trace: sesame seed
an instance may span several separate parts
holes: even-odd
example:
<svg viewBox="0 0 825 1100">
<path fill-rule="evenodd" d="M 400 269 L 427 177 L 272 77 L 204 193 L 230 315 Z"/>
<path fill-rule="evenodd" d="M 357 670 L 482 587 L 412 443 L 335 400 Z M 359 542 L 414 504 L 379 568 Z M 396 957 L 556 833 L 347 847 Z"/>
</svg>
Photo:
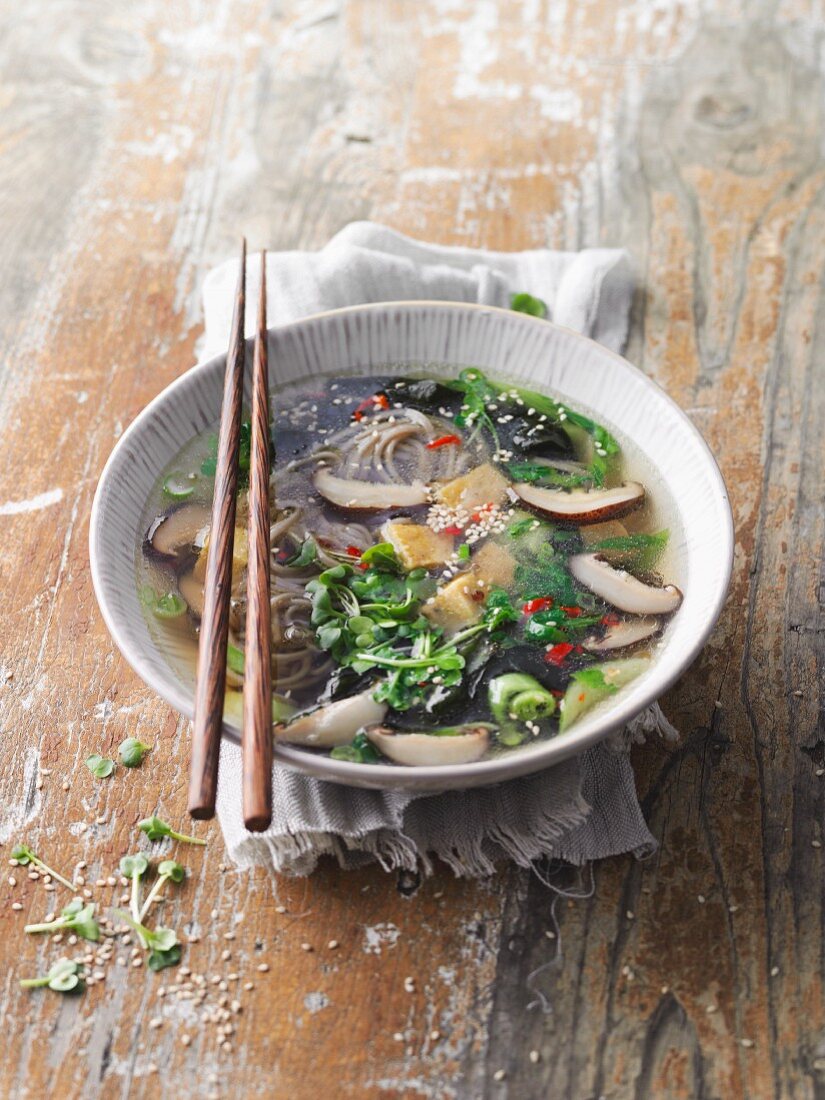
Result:
<svg viewBox="0 0 825 1100">
<path fill-rule="evenodd" d="M 16 911 L 20 911 L 23 907 L 22 903 L 18 902 L 13 902 L 11 908 Z"/>
<path fill-rule="evenodd" d="M 306 952 L 312 952 L 314 947 L 310 944 L 305 942 L 301 944 L 301 949 Z"/>
<path fill-rule="evenodd" d="M 753 1048 L 755 1044 L 754 1040 L 748 1038 L 744 1038 L 740 1040 L 740 1045 L 744 1048 L 748 1049 Z"/>
<path fill-rule="evenodd" d="M 503 1069 L 497 1069 L 493 1075 L 493 1079 L 498 1082 L 503 1081 L 506 1077 L 506 1071 Z"/>
<path fill-rule="evenodd" d="M 705 896 L 701 894 L 697 895 L 697 900 L 699 904 L 704 904 L 706 900 Z"/>
<path fill-rule="evenodd" d="M 163 1023 L 162 1017 L 153 1017 L 149 1022 L 148 1026 L 152 1029 L 157 1029 L 161 1027 Z"/>
<path fill-rule="evenodd" d="M 775 966 L 771 968 L 770 974 L 773 978 L 779 975 L 780 971 L 778 966 Z"/>
<path fill-rule="evenodd" d="M 250 991 L 254 989 L 254 983 L 250 981 L 244 983 L 243 987 L 245 991 Z"/>
<path fill-rule="evenodd" d="M 404 980 L 404 990 L 409 993 L 415 992 L 415 982 L 413 976 L 407 976 Z"/>
<path fill-rule="evenodd" d="M 258 964 L 257 969 L 260 972 L 264 973 L 269 971 L 269 965 L 265 962 Z"/>
<path fill-rule="evenodd" d="M 327 945 L 328 949 L 333 950 L 337 949 L 339 947 L 339 943 L 336 939 L 331 939 Z"/>
<path fill-rule="evenodd" d="M 716 1012 L 718 1006 L 714 1004 L 707 1005 L 705 1010 L 706 1014 L 710 1015 Z"/>
<path fill-rule="evenodd" d="M 185 1033 L 181 1035 L 180 1041 L 184 1047 L 188 1047 L 191 1043 L 191 1036 Z"/>
<path fill-rule="evenodd" d="M 17 885 L 17 881 L 15 877 L 13 876 L 9 876 L 8 878 L 8 882 L 9 886 L 14 887 Z"/>
<path fill-rule="evenodd" d="M 395 1041 L 400 1042 L 404 1040 L 404 1035 L 400 1032 L 394 1032 L 393 1038 Z"/>
<path fill-rule="evenodd" d="M 434 1042 L 439 1040 L 441 1036 L 440 1037 L 440 1032 L 436 1029 L 431 1031 L 429 1036 L 430 1040 Z"/>
</svg>

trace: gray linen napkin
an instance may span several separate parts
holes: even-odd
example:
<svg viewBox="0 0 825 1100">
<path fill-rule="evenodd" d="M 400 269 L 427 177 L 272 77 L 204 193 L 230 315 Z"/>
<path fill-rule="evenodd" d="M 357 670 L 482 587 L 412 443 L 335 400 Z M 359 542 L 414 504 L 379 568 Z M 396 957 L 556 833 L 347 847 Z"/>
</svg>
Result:
<svg viewBox="0 0 825 1100">
<path fill-rule="evenodd" d="M 492 874 L 496 864 L 509 857 L 523 867 L 548 854 L 580 866 L 587 861 L 629 851 L 641 855 L 656 847 L 640 810 L 626 749 L 630 741 L 652 732 L 676 736 L 657 705 L 640 715 L 624 733 L 546 772 L 491 787 L 429 796 L 403 792 L 360 790 L 313 779 L 282 767 L 273 768 L 273 823 L 263 835 L 246 832 L 241 816 L 241 750 L 227 741 L 222 745 L 217 809 L 229 855 L 239 865 L 263 864 L 281 873 L 309 874 L 322 854 L 334 855 L 345 868 L 377 859 L 386 869 L 432 870 L 432 856 L 445 860 L 457 874 L 478 877 Z M 627 255 L 620 250 L 595 249 L 572 253 L 539 250 L 505 253 L 436 246 L 416 241 L 372 223 L 351 223 L 318 252 L 270 253 L 267 262 L 269 324 L 283 323 L 320 311 L 366 302 L 416 299 L 466 301 L 507 307 L 512 293 L 526 291 L 547 301 L 552 320 L 582 332 L 619 351 L 626 338 L 633 279 Z M 231 260 L 209 273 L 204 284 L 205 335 L 201 351 L 203 359 L 226 350 L 238 264 Z M 251 263 L 248 283 L 247 335 L 254 333 L 257 269 Z"/>
</svg>

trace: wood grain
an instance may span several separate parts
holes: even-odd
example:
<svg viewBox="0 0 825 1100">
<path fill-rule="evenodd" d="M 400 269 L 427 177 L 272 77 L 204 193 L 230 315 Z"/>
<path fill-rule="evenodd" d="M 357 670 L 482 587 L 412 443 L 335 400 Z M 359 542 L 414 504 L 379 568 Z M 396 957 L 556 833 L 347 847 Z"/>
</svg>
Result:
<svg viewBox="0 0 825 1100">
<path fill-rule="evenodd" d="M 215 810 L 227 667 L 227 656 L 237 495 L 239 479 L 239 454 L 245 367 L 244 328 L 247 242 L 243 239 L 229 348 L 227 352 L 219 430 L 214 492 L 211 515 L 209 549 L 204 587 L 204 606 L 199 631 L 198 663 L 192 736 L 188 812 L 195 819 L 208 819 L 214 817 Z"/>
<path fill-rule="evenodd" d="M 137 844 L 135 822 L 155 810 L 176 826 L 185 822 L 187 729 L 116 656 L 93 603 L 85 535 L 94 482 L 118 434 L 151 397 L 195 359 L 202 274 L 233 253 L 239 232 L 274 248 L 317 247 L 349 220 L 367 216 L 442 242 L 496 247 L 625 245 L 641 275 L 628 354 L 685 407 L 718 456 L 732 495 L 737 528 L 736 576 L 724 617 L 701 658 L 663 703 L 683 741 L 636 750 L 637 779 L 660 851 L 645 864 L 616 859 L 597 867 L 593 896 L 556 905 L 557 938 L 545 886 L 513 870 L 486 884 L 389 878 L 376 868 L 344 874 L 328 864 L 306 882 L 222 869 L 220 833 L 208 826 L 208 851 L 178 852 L 192 874 L 163 914 L 167 924 L 202 938 L 187 949 L 187 965 L 203 975 L 238 973 L 227 992 L 243 1002 L 227 1051 L 188 1001 L 156 995 L 172 979 L 117 964 L 78 1001 L 17 990 L 17 973 L 35 974 L 58 949 L 21 933 L 53 905 L 39 883 L 0 887 L 2 1096 L 137 1097 L 256 1095 L 455 1098 L 818 1098 L 825 1095 L 822 848 L 825 752 L 822 706 L 824 489 L 822 11 L 810 0 L 674 2 L 403 0 L 265 4 L 263 0 L 55 6 L 34 0 L 23 9 L 2 0 L 0 52 L 0 246 L 7 278 L 0 302 L 3 455 L 0 496 L 0 664 L 9 678 L 0 689 L 0 840 L 26 839 L 64 872 L 85 858 L 92 883 Z M 112 753 L 127 734 L 155 745 L 142 769 L 97 782 L 81 765 L 88 752 Z M 552 1011 L 527 1009 L 539 989 Z"/>
<path fill-rule="evenodd" d="M 262 250 L 257 326 L 253 358 L 250 471 L 249 476 L 249 556 L 247 572 L 247 597 L 248 601 L 243 709 L 244 723 L 242 737 L 243 811 L 245 826 L 252 831 L 264 831 L 272 821 L 272 689 L 271 666 L 270 553 L 270 441 L 266 295 L 266 253 Z"/>
</svg>

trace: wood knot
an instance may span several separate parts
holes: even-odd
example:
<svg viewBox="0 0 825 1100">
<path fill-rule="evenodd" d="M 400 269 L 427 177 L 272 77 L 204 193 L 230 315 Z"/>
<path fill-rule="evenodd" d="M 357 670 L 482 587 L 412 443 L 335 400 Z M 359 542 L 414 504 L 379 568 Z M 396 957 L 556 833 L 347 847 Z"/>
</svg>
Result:
<svg viewBox="0 0 825 1100">
<path fill-rule="evenodd" d="M 754 115 L 754 110 L 738 96 L 724 93 L 703 95 L 698 101 L 694 109 L 694 116 L 699 124 L 719 130 L 732 130 L 743 125 L 751 120 Z"/>
</svg>

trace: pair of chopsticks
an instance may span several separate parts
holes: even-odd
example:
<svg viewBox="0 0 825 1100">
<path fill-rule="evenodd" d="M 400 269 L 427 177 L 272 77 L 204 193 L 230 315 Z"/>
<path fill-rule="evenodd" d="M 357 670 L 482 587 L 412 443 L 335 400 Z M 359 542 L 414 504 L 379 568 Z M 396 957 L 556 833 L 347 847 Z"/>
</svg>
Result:
<svg viewBox="0 0 825 1100">
<path fill-rule="evenodd" d="M 226 669 L 245 360 L 244 327 L 246 279 L 246 242 L 244 238 L 229 348 L 226 362 L 205 585 L 204 609 L 201 622 L 188 804 L 190 816 L 202 819 L 214 817 L 226 678 Z M 253 360 L 253 371 L 249 497 L 246 637 L 244 659 L 242 758 L 243 766 L 243 812 L 246 828 L 257 832 L 266 829 L 271 822 L 272 712 L 270 599 L 269 492 L 270 462 L 265 255 L 262 251 L 260 292 Z"/>
</svg>

